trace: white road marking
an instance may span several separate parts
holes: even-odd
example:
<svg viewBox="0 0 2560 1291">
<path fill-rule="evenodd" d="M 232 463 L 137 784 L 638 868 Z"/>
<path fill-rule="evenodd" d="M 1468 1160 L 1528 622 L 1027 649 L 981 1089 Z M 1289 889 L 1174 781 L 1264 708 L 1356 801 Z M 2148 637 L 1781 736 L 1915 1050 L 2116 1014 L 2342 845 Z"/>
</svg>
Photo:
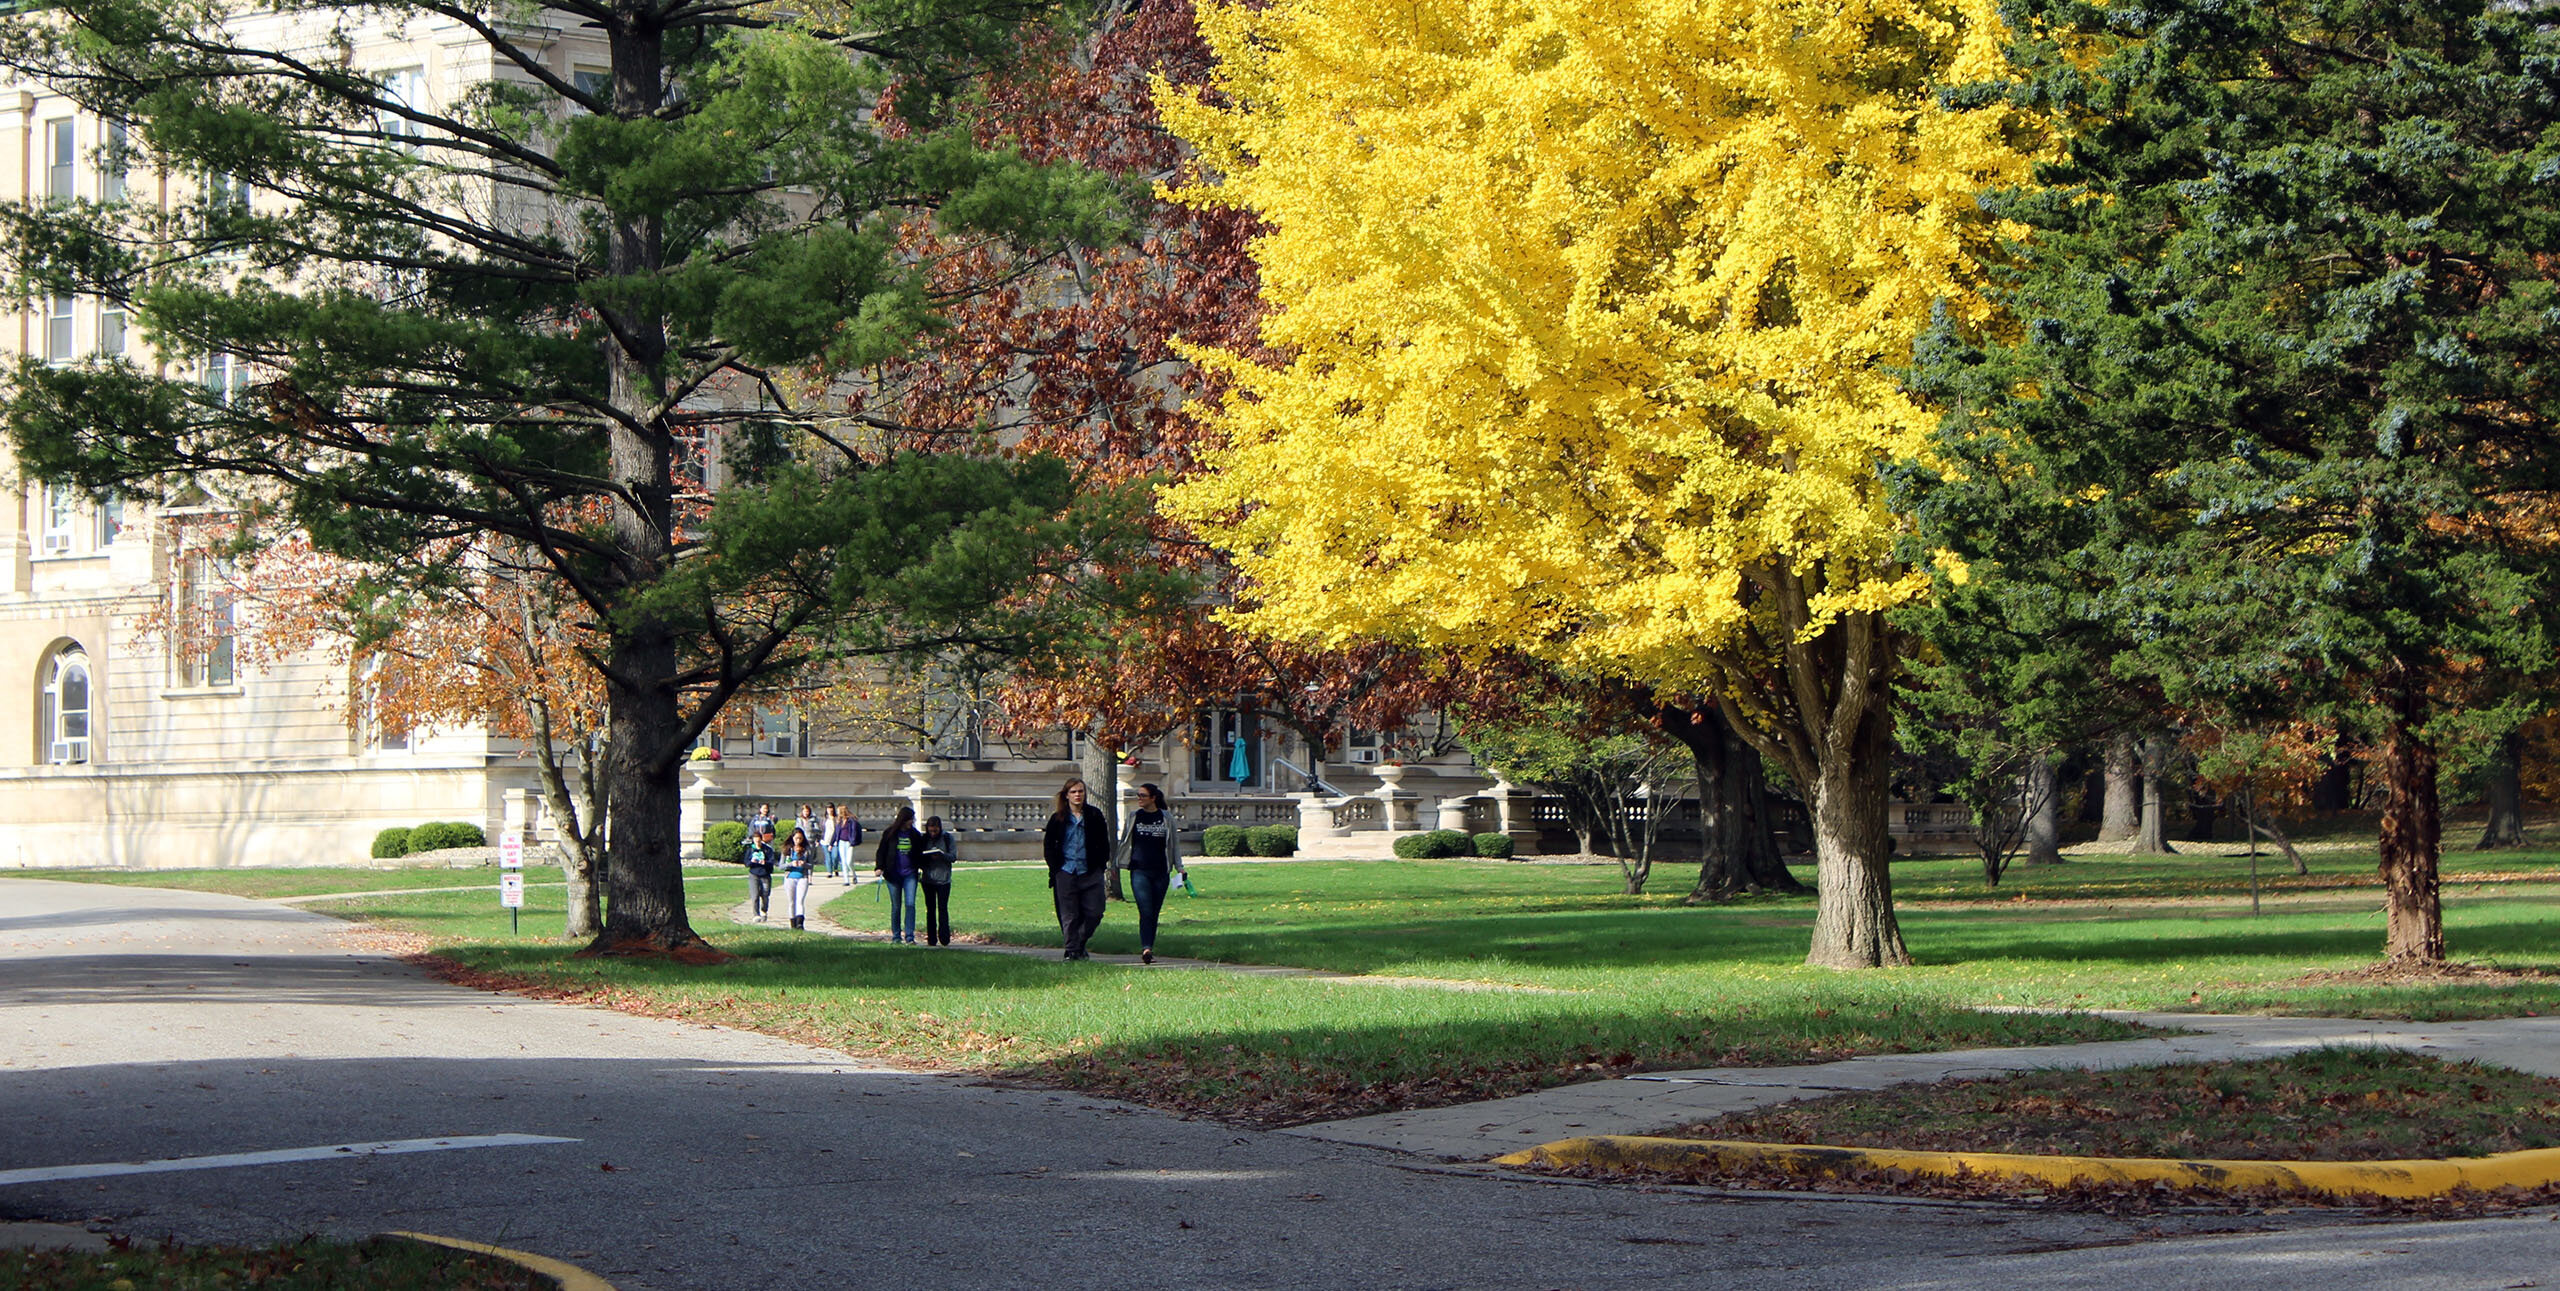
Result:
<svg viewBox="0 0 2560 1291">
<path fill-rule="evenodd" d="M 488 1147 L 515 1146 L 579 1142 L 573 1138 L 510 1133 L 504 1134 L 372 1142 L 132 1162 L 97 1163 L 0 1171 L 0 1186 L 150 1173 L 223 1168 Z"/>
</svg>

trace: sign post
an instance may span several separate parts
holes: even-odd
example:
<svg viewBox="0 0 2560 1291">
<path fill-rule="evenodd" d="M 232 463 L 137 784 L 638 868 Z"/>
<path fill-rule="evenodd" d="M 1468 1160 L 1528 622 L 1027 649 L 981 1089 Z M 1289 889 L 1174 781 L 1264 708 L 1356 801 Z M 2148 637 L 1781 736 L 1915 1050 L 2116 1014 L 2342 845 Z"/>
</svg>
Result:
<svg viewBox="0 0 2560 1291">
<path fill-rule="evenodd" d="M 509 909 L 512 934 L 520 935 L 521 909 L 524 903 L 524 839 L 520 829 L 509 829 L 502 832 L 499 842 L 499 864 L 501 868 L 499 888 L 502 907 Z"/>
</svg>

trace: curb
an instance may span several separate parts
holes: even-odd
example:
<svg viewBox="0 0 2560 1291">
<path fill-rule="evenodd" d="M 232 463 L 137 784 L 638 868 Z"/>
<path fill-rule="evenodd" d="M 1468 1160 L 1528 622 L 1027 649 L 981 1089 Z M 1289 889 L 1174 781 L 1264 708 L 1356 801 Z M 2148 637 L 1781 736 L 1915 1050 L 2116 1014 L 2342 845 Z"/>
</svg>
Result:
<svg viewBox="0 0 2560 1291">
<path fill-rule="evenodd" d="M 1757 1166 L 1817 1177 L 1861 1170 L 1896 1170 L 1934 1178 L 1995 1177 L 2057 1185 L 2104 1183 L 2158 1184 L 2220 1190 L 2270 1189 L 2345 1197 L 2437 1198 L 2465 1189 L 2537 1188 L 2560 1183 L 2560 1148 L 2533 1149 L 2474 1158 L 2346 1162 L 2299 1162 L 2114 1158 L 1896 1150 L 1632 1136 L 1589 1136 L 1556 1141 L 1494 1158 L 1493 1164 L 1668 1170 L 1706 1166 Z"/>
<path fill-rule="evenodd" d="M 593 1273 L 565 1262 L 531 1253 L 463 1239 L 409 1231 L 389 1231 L 375 1234 L 375 1238 L 394 1239 L 448 1248 L 509 1262 L 554 1280 L 565 1291 L 615 1291 L 610 1283 Z"/>
</svg>

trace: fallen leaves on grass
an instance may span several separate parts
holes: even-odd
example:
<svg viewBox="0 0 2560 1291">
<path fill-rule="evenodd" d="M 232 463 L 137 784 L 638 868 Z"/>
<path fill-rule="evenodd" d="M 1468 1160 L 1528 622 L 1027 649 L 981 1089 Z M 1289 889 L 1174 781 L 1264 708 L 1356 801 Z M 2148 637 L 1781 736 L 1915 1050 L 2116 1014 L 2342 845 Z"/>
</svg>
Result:
<svg viewBox="0 0 2560 1291">
<path fill-rule="evenodd" d="M 2538 969 L 2517 969 L 2470 963 L 2431 963 L 2397 960 L 2383 961 L 2353 969 L 2309 972 L 2277 986 L 2288 987 L 2454 984 L 2500 986 L 2549 985 L 2560 982 L 2560 973 Z"/>
<path fill-rule="evenodd" d="M 2465 1157 L 2560 1145 L 2560 1082 L 2488 1066 L 2383 1050 L 2327 1049 L 2256 1062 L 2181 1064 L 2106 1072 L 2050 1071 L 1843 1095 L 1727 1116 L 1672 1131 L 1673 1137 L 1919 1150 L 2152 1158 L 2347 1161 Z"/>
</svg>

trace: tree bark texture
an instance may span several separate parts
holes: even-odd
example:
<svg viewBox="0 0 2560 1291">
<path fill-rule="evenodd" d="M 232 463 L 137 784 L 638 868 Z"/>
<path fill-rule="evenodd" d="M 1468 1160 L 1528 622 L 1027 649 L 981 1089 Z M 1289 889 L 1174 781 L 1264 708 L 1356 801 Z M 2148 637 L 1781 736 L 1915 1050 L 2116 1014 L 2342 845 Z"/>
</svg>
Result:
<svg viewBox="0 0 2560 1291">
<path fill-rule="evenodd" d="M 1696 767 L 1701 811 L 1701 872 L 1686 902 L 1692 904 L 1722 900 L 1748 891 L 1806 892 L 1785 865 L 1774 831 L 1774 813 L 1768 802 L 1762 757 L 1716 713 L 1675 705 L 1661 705 L 1657 709 L 1664 730 L 1690 749 Z"/>
<path fill-rule="evenodd" d="M 2386 958 L 2395 962 L 2438 963 L 2447 958 L 2442 922 L 2438 867 L 2441 836 L 2437 752 L 2419 732 L 2423 701 L 2417 683 L 2403 680 L 2390 700 L 2392 715 L 2377 769 L 2383 781 L 2384 804 L 2380 822 L 2380 874 L 2386 889 Z"/>
<path fill-rule="evenodd" d="M 2103 810 L 2098 837 L 2100 842 L 2116 842 L 2134 837 L 2139 829 L 2139 798 L 2141 759 L 2134 737 L 2130 732 L 2121 732 L 2112 738 L 2105 749 Z"/>
<path fill-rule="evenodd" d="M 2025 774 L 2026 816 L 2024 828 L 2025 862 L 2031 865 L 2058 864 L 2063 860 L 2059 847 L 2061 820 L 2061 790 L 2056 763 L 2052 757 L 2040 757 L 2030 761 Z"/>
<path fill-rule="evenodd" d="M 1903 966 L 1912 963 L 1893 909 L 1888 866 L 1887 777 L 1854 764 L 1832 766 L 1818 782 L 1811 813 L 1818 860 L 1817 916 L 1808 964 L 1831 967 Z M 1888 718 L 1879 712 L 1867 723 L 1876 733 L 1861 738 L 1877 767 L 1886 764 Z"/>
<path fill-rule="evenodd" d="M 2502 736 L 2485 769 L 2488 816 L 2484 831 L 2477 845 L 2479 851 L 2515 846 L 2523 843 L 2521 769 L 2523 740 L 2520 732 L 2510 731 Z"/>
<path fill-rule="evenodd" d="M 2151 735 L 2140 743 L 2139 776 L 2142 793 L 2142 809 L 2133 852 L 2142 855 L 2172 855 L 2176 851 L 2167 838 L 2164 780 L 2173 748 L 2168 735 Z"/>
<path fill-rule="evenodd" d="M 592 768 L 582 766 L 582 780 L 590 787 L 585 811 L 571 797 L 554 735 L 550 706 L 537 690 L 526 699 L 544 799 L 557 828 L 565 893 L 563 937 L 594 939 L 602 930 L 600 898 L 597 883 L 603 816 L 594 809 Z M 581 753 L 582 765 L 590 754 Z"/>
</svg>

